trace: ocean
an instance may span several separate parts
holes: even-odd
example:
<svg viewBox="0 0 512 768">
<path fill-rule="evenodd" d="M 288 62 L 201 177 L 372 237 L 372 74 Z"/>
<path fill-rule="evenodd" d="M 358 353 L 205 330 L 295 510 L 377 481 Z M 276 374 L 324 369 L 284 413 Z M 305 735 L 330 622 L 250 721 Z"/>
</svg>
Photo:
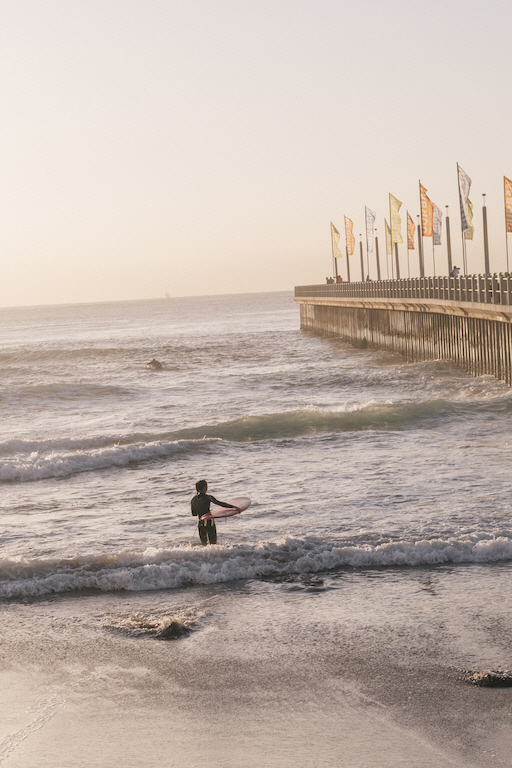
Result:
<svg viewBox="0 0 512 768">
<path fill-rule="evenodd" d="M 358 349 L 341 340 L 301 331 L 292 292 L 0 309 L 1 424 L 0 467 L 2 514 L 0 569 L 0 766 L 7 768 L 140 767 L 155 763 L 163 768 L 328 767 L 357 768 L 510 765 L 512 688 L 475 685 L 486 672 L 512 669 L 511 389 L 490 377 L 473 378 L 446 361 L 411 364 L 382 350 Z M 249 495 L 253 504 L 241 515 L 218 522 L 218 545 L 201 547 L 189 505 L 198 479 L 207 479 L 209 492 L 222 501 Z M 162 362 L 162 371 L 147 366 L 153 357 Z"/>
</svg>

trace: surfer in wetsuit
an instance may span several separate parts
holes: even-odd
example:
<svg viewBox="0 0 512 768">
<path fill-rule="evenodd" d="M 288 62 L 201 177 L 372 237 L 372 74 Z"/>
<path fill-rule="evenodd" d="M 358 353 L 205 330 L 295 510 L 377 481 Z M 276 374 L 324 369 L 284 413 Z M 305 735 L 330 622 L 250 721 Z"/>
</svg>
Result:
<svg viewBox="0 0 512 768">
<path fill-rule="evenodd" d="M 202 517 L 210 512 L 210 504 L 213 503 L 221 507 L 238 509 L 230 504 L 219 501 L 212 496 L 207 494 L 207 481 L 201 480 L 196 483 L 196 494 L 191 501 L 191 509 L 192 515 L 198 517 L 198 531 L 201 543 L 204 547 L 208 543 L 213 544 L 217 544 L 217 533 L 214 519 L 201 520 Z"/>
</svg>

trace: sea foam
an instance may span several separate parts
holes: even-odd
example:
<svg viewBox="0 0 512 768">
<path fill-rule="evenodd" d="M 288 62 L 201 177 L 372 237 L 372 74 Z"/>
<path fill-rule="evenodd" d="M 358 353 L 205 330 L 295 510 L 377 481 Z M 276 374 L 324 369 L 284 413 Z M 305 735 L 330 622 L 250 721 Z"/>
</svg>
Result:
<svg viewBox="0 0 512 768">
<path fill-rule="evenodd" d="M 187 585 L 203 585 L 242 580 L 331 571 L 347 567 L 357 568 L 388 567 L 495 562 L 512 560 L 512 539 L 507 537 L 472 534 L 464 537 L 422 539 L 414 541 L 391 541 L 374 545 L 309 537 L 303 539 L 287 537 L 278 541 L 202 548 L 186 546 L 168 550 L 149 548 L 141 552 L 124 551 L 98 556 L 85 556 L 56 559 L 33 559 L 17 558 L 0 560 L 0 598 L 22 598 L 89 589 L 104 591 L 143 591 L 178 588 Z"/>
<path fill-rule="evenodd" d="M 130 464 L 171 457 L 176 454 L 193 451 L 205 446 L 199 441 L 156 441 L 151 443 L 138 443 L 127 445 L 116 445 L 86 450 L 67 451 L 55 450 L 44 453 L 37 451 L 1 458 L 0 463 L 0 482 L 26 482 L 50 478 L 67 477 L 78 473 L 126 466 Z"/>
</svg>

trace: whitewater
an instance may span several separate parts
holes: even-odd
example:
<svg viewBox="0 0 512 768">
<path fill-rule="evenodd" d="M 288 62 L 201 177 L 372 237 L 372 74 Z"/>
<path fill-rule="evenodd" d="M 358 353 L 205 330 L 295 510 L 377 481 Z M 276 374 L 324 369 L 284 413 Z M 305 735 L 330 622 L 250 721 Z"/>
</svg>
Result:
<svg viewBox="0 0 512 768">
<path fill-rule="evenodd" d="M 390 766 L 407 754 L 417 765 L 485 765 L 490 750 L 495 749 L 494 765 L 505 764 L 506 744 L 476 747 L 471 722 L 449 729 L 424 696 L 417 710 L 409 689 L 410 706 L 399 707 L 395 682 L 419 663 L 452 705 L 456 671 L 511 667 L 507 586 L 512 567 L 511 389 L 490 377 L 473 378 L 444 360 L 411 365 L 385 351 L 358 348 L 338 339 L 300 331 L 291 292 L 0 310 L 0 402 L 3 415 L 0 439 L 1 532 L 0 591 L 6 668 L 16 675 L 20 702 L 37 679 L 43 702 L 32 719 L 8 696 L 3 705 L 14 713 L 0 732 L 0 765 L 25 767 L 108 765 L 110 746 L 130 731 L 125 699 L 124 721 L 110 722 L 98 753 L 88 734 L 69 715 L 84 684 L 92 696 L 81 703 L 92 719 L 105 719 L 98 704 L 99 690 L 134 690 L 142 703 L 152 687 L 142 671 L 138 679 L 133 669 L 150 669 L 157 676 L 171 662 L 169 644 L 143 645 L 177 621 L 187 636 L 172 644 L 172 667 L 166 672 L 191 700 L 200 702 L 202 684 L 194 679 L 192 658 L 202 658 L 201 642 L 215 643 L 217 668 L 224 670 L 209 705 L 231 711 L 222 692 L 232 664 L 240 671 L 234 687 L 239 692 L 270 689 L 289 712 L 299 690 L 324 713 L 322 736 L 296 746 L 307 719 L 294 710 L 285 749 L 261 714 L 260 726 L 266 738 L 252 742 L 254 765 L 388 765 L 381 760 L 385 744 Z M 251 496 L 252 506 L 239 516 L 218 523 L 219 545 L 200 547 L 190 502 L 197 479 L 207 479 L 210 493 L 220 499 Z M 371 751 L 360 752 L 363 698 L 345 710 L 348 684 L 352 696 L 366 696 L 364 707 L 396 707 Z M 342 754 L 328 735 L 338 730 L 308 674 L 318 675 L 357 734 Z M 192 723 L 174 708 L 173 766 L 205 765 L 206 752 L 191 751 L 187 740 Z M 154 704 L 140 704 L 148 719 L 123 766 L 144 766 Z M 233 734 L 230 748 L 220 746 L 208 765 L 237 767 L 246 748 Z M 54 723 L 67 716 L 74 740 L 57 748 L 50 733 Z M 284 675 L 284 649 L 293 643 L 297 666 Z M 233 720 L 248 734 L 249 712 L 242 707 Z M 342 697 L 338 671 L 342 647 L 347 677 Z M 384 682 L 395 668 L 394 700 Z M 165 753 L 164 729 L 153 739 Z M 245 669 L 249 657 L 258 660 L 257 671 Z M 146 364 L 154 357 L 163 363 L 162 371 Z"/>
</svg>

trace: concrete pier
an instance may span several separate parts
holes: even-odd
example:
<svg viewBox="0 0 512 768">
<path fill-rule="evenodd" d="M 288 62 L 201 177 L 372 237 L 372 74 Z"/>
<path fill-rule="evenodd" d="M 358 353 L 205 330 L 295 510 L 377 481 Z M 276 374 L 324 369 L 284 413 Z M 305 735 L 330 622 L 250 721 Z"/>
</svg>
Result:
<svg viewBox="0 0 512 768">
<path fill-rule="evenodd" d="M 449 291 L 455 298 L 440 298 L 443 292 L 425 289 L 419 297 L 411 296 L 414 286 L 407 285 L 410 281 L 380 281 L 380 286 L 365 283 L 336 285 L 300 286 L 295 289 L 295 301 L 299 304 L 301 328 L 346 339 L 359 346 L 369 346 L 388 349 L 400 354 L 410 361 L 436 360 L 451 360 L 476 377 L 487 373 L 512 385 L 512 282 L 508 275 L 484 278 L 485 284 L 482 290 L 476 275 L 472 281 L 475 289 L 470 296 L 457 278 L 437 278 L 450 282 Z M 397 296 L 397 283 L 401 283 L 398 292 L 403 295 Z"/>
</svg>

